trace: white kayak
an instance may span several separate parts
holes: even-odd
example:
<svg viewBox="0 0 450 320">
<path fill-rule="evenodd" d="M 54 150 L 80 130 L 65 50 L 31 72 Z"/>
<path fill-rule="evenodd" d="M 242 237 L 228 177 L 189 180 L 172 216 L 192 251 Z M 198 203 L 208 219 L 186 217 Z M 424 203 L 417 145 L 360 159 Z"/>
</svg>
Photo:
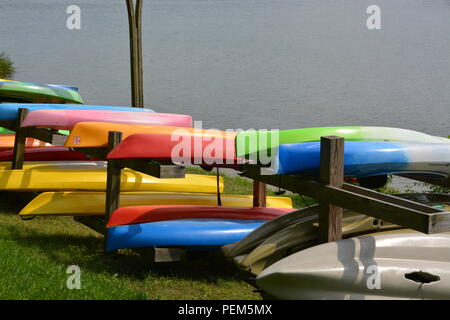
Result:
<svg viewBox="0 0 450 320">
<path fill-rule="evenodd" d="M 405 229 L 368 235 L 315 246 L 293 254 L 275 263 L 263 271 L 256 279 L 257 286 L 270 296 L 280 299 L 436 299 L 450 299 L 450 233 L 444 233 L 428 235 Z"/>
</svg>

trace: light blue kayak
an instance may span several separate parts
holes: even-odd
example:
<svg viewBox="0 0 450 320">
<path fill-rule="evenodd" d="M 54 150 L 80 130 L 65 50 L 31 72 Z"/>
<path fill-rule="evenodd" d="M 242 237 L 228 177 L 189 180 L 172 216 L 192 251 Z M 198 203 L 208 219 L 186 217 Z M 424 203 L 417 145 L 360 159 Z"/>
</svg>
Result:
<svg viewBox="0 0 450 320">
<path fill-rule="evenodd" d="M 438 143 L 410 143 L 351 141 L 344 143 L 344 172 L 347 177 L 361 177 L 391 174 L 417 174 L 434 178 L 447 178 L 450 174 L 450 144 Z M 320 142 L 310 142 L 306 143 L 285 144 L 278 147 L 272 157 L 271 167 L 263 169 L 264 174 L 318 175 L 320 166 Z"/>
<path fill-rule="evenodd" d="M 31 111 L 47 109 L 64 109 L 87 110 L 111 110 L 116 111 L 139 112 L 155 112 L 151 109 L 142 108 L 138 108 L 119 106 L 88 105 L 72 104 L 42 104 L 20 103 L 8 103 L 6 104 L 0 104 L 0 121 L 12 121 L 17 119 L 18 113 L 18 108 L 26 108 Z"/>
<path fill-rule="evenodd" d="M 179 220 L 174 220 L 110 227 L 108 230 L 107 243 L 106 248 L 108 251 L 127 248 L 148 247 L 219 247 L 223 245 L 238 241 L 255 229 L 267 221 L 251 220 L 219 219 L 181 219 Z"/>
</svg>

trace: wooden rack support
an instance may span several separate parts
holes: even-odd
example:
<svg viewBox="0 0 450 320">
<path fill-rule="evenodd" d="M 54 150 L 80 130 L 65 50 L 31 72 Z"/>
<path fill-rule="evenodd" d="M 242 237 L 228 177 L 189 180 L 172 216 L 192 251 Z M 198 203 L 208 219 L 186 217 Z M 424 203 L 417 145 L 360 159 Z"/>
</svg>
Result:
<svg viewBox="0 0 450 320">
<path fill-rule="evenodd" d="M 344 182 L 344 141 L 343 137 L 330 136 L 321 138 L 320 167 L 320 181 L 326 185 L 341 188 Z M 319 238 L 320 242 L 328 242 L 340 240 L 342 239 L 342 226 L 343 208 L 337 206 L 327 202 L 321 202 L 319 206 Z"/>
<path fill-rule="evenodd" d="M 254 180 L 253 183 L 253 207 L 266 207 L 266 184 L 259 181 Z"/>
<path fill-rule="evenodd" d="M 11 130 L 15 131 L 15 138 L 12 162 L 11 169 L 22 169 L 23 167 L 24 156 L 26 144 L 26 138 L 29 137 L 33 138 L 49 143 L 59 145 L 63 145 L 67 137 L 64 135 L 58 133 L 54 130 L 42 128 L 28 128 L 22 127 L 22 124 L 29 112 L 29 109 L 25 108 L 18 108 L 18 116 L 16 122 L 7 122 L 2 124 L 2 126 Z"/>
</svg>

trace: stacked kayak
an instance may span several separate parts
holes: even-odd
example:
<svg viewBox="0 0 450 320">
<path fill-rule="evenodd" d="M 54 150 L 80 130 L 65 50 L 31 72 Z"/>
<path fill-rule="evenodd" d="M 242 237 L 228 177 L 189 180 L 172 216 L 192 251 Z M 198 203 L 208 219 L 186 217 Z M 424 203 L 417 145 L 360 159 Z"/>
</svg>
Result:
<svg viewBox="0 0 450 320">
<path fill-rule="evenodd" d="M 192 127 L 192 117 L 187 115 L 160 113 L 152 113 L 149 109 L 129 108 L 122 110 L 107 109 L 101 110 L 96 108 L 91 110 L 67 109 L 43 109 L 32 111 L 25 119 L 22 124 L 23 127 L 40 127 L 54 129 L 64 129 L 71 130 L 78 122 L 97 122 L 100 120 L 107 123 L 118 123 L 140 125 L 160 125 L 184 127 Z"/>
<path fill-rule="evenodd" d="M 351 177 L 361 177 L 390 174 L 406 174 L 411 173 L 439 178 L 447 178 L 450 174 L 450 139 L 447 143 L 380 142 L 353 141 L 345 142 L 344 147 L 344 175 Z M 274 149 L 270 168 L 263 170 L 268 174 L 318 175 L 320 167 L 320 142 L 308 142 L 306 143 L 284 144 Z"/>
<path fill-rule="evenodd" d="M 78 88 L 69 86 L 46 84 L 40 84 L 25 82 L 13 81 L 0 79 L 0 101 L 9 102 L 19 102 L 42 103 L 73 103 L 82 104 L 83 100 L 78 92 Z"/>
<path fill-rule="evenodd" d="M 106 162 L 102 161 L 34 161 L 30 162 L 25 162 L 22 170 L 11 170 L 11 162 L 0 162 L 0 189 L 14 191 L 66 191 L 81 190 L 104 191 L 106 188 Z M 187 174 L 185 178 L 160 179 L 129 169 L 124 169 L 121 173 L 121 190 L 126 191 L 156 191 L 179 192 L 194 192 L 213 193 L 217 192 L 216 177 L 212 176 L 195 175 Z M 223 192 L 223 181 L 220 179 L 220 191 Z"/>
<path fill-rule="evenodd" d="M 450 295 L 450 233 L 445 233 L 426 235 L 410 230 L 400 230 L 381 233 L 372 234 L 319 245 L 293 254 L 273 264 L 257 276 L 256 283 L 261 289 L 272 297 L 280 299 L 399 299 L 448 299 Z"/>
<path fill-rule="evenodd" d="M 108 222 L 107 250 L 114 250 L 118 249 L 155 246 L 198 247 L 216 247 L 237 241 L 267 221 L 292 211 L 292 209 L 257 208 L 221 207 L 199 206 L 140 206 L 121 208 L 115 211 Z"/>
<path fill-rule="evenodd" d="M 36 197 L 20 211 L 19 215 L 38 216 L 48 215 L 57 216 L 102 216 L 105 212 L 105 205 L 106 195 L 104 192 L 82 191 L 58 191 L 54 192 L 43 192 Z M 137 191 L 120 192 L 120 206 L 124 207 L 154 205 L 196 205 L 219 206 L 217 194 L 197 192 L 163 192 L 153 191 L 149 192 Z M 226 207 L 251 207 L 253 204 L 253 195 L 234 195 L 222 194 L 220 197 L 222 205 Z M 283 197 L 267 196 L 267 208 L 292 208 L 292 200 L 288 197 Z"/>
</svg>

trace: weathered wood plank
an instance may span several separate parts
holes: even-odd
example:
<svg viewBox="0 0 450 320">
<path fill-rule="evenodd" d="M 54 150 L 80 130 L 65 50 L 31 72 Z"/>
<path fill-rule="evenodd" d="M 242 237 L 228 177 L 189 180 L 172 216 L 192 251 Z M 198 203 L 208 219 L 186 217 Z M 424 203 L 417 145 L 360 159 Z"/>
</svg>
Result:
<svg viewBox="0 0 450 320">
<path fill-rule="evenodd" d="M 106 189 L 105 220 L 108 221 L 112 213 L 119 207 L 121 174 L 120 161 L 112 159 L 107 161 L 107 180 Z M 122 138 L 122 132 L 112 131 L 108 133 L 108 151 L 110 151 L 121 142 Z"/>
<path fill-rule="evenodd" d="M 401 175 L 400 173 L 399 177 L 400 176 L 410 179 L 428 183 L 444 187 L 449 188 L 450 188 L 450 178 L 442 179 L 432 179 L 419 176 L 415 176 L 411 174 L 409 174 Z"/>
<path fill-rule="evenodd" d="M 328 186 L 318 181 L 302 179 L 300 177 L 288 175 L 260 175 L 260 167 L 249 165 L 244 165 L 244 171 L 241 175 L 256 180 L 317 199 L 320 202 L 326 202 L 390 222 L 425 233 L 431 233 L 442 232 L 445 221 L 450 221 L 450 215 L 438 209 L 434 209 L 435 213 L 429 212 L 425 212 L 420 209 L 422 205 L 417 203 L 417 209 L 412 209 L 413 205 L 409 202 L 410 208 L 402 206 L 405 200 L 397 198 L 394 203 L 387 196 L 380 194 L 378 195 L 379 199 L 373 197 L 374 193 L 370 196 L 358 193 L 358 187 L 349 185 L 344 183 L 343 188 Z M 345 190 L 354 188 L 353 191 Z"/>
<path fill-rule="evenodd" d="M 23 108 L 19 108 L 18 112 L 18 116 L 16 125 L 14 147 L 13 153 L 12 166 L 11 164 L 12 169 L 22 169 L 23 167 L 24 155 L 26 143 L 26 136 L 27 132 L 26 128 L 22 128 L 22 124 L 30 109 Z"/>
<path fill-rule="evenodd" d="M 336 187 L 341 188 L 344 182 L 344 140 L 342 137 L 331 136 L 327 137 L 321 137 L 320 168 L 320 181 L 324 184 Z M 326 242 L 342 240 L 342 230 L 343 208 L 340 207 L 328 202 L 320 202 L 319 209 L 319 242 Z"/>
<path fill-rule="evenodd" d="M 171 165 L 159 164 L 149 161 L 149 162 L 138 159 L 124 159 L 119 161 L 122 167 L 126 167 L 158 178 L 185 178 L 185 167 L 176 165 Z"/>
<path fill-rule="evenodd" d="M 266 207 L 267 190 L 266 185 L 266 184 L 259 181 L 254 180 L 253 183 L 253 207 Z"/>
</svg>

